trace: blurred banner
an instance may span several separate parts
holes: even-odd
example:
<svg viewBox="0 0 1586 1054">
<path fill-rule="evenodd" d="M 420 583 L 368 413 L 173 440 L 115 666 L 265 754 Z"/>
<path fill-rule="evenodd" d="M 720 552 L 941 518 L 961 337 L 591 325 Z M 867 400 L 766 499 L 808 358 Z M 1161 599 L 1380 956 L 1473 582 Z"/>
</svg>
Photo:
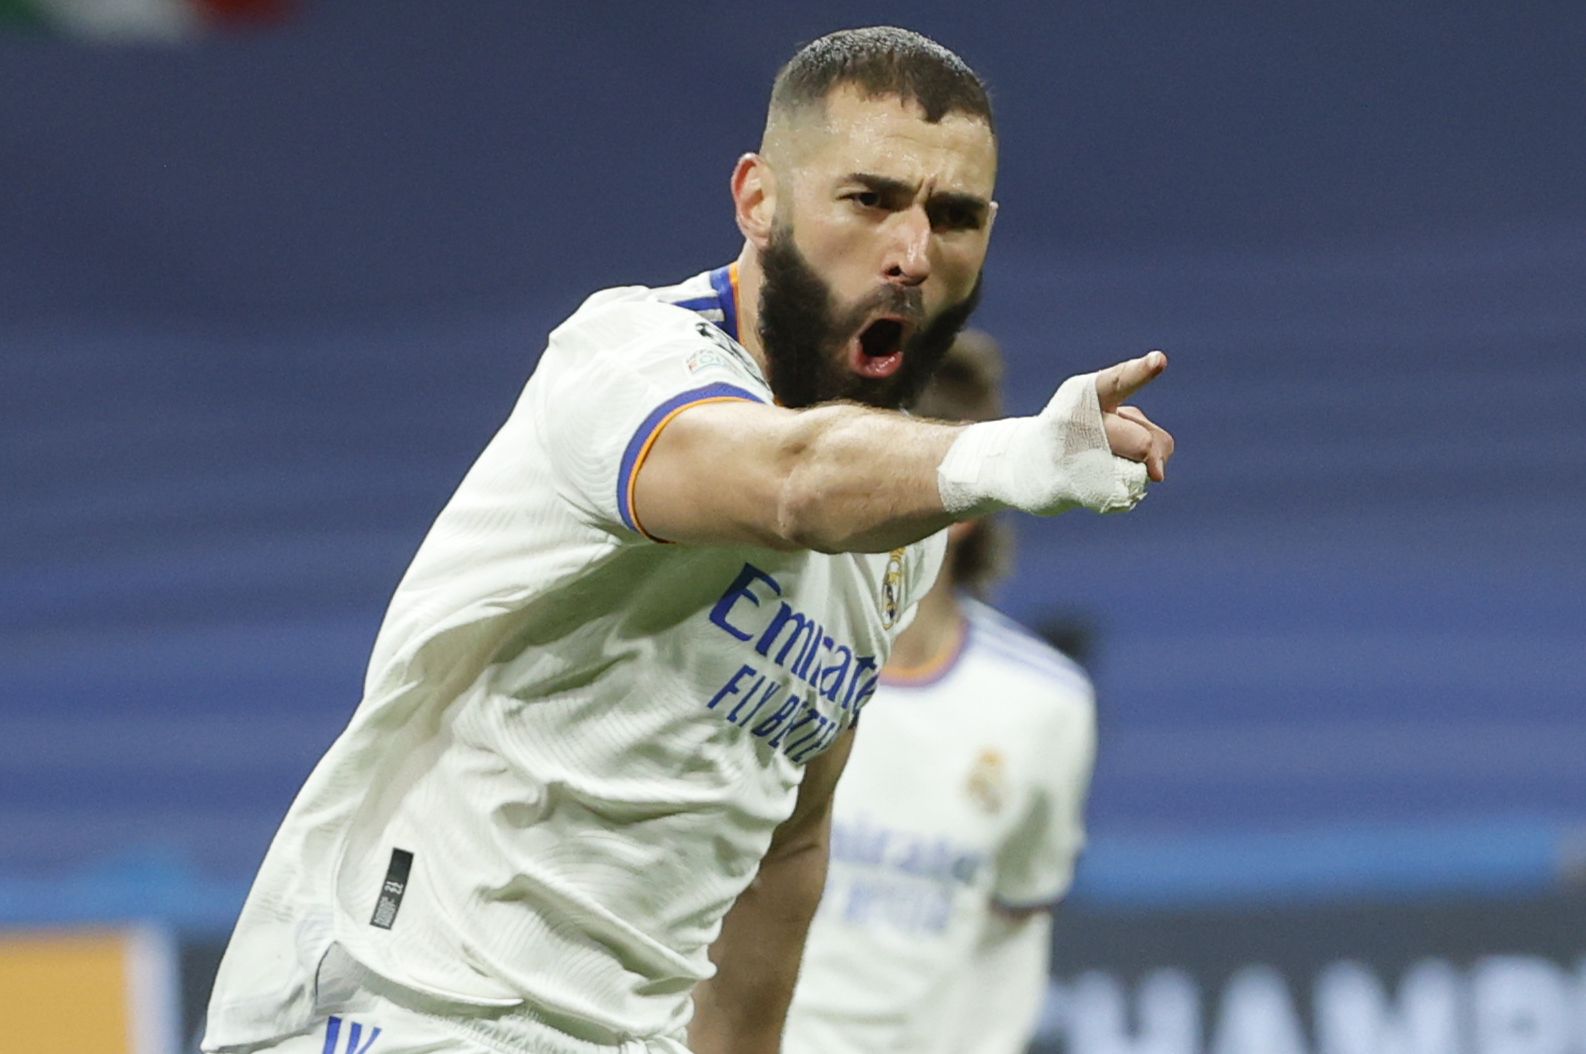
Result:
<svg viewBox="0 0 1586 1054">
<path fill-rule="evenodd" d="M 145 927 L 122 930 L 90 931 L 62 930 L 0 933 L 0 1019 L 5 1031 L 4 1050 L 33 1054 L 76 1052 L 90 1054 L 166 1054 L 176 1048 L 178 1018 L 176 945 L 165 933 Z"/>
<path fill-rule="evenodd" d="M 1412 902 L 1338 906 L 1252 906 L 1215 911 L 1069 914 L 1059 919 L 1054 976 L 1035 1051 L 1042 1054 L 1567 1054 L 1586 1049 L 1586 895 L 1503 901 Z"/>
</svg>

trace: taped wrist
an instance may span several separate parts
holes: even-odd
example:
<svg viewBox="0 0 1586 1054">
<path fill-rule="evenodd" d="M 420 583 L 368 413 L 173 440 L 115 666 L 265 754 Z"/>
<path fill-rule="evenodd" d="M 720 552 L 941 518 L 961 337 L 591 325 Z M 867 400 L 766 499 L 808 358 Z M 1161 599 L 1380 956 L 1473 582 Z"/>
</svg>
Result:
<svg viewBox="0 0 1586 1054">
<path fill-rule="evenodd" d="M 1081 506 L 1103 513 L 1130 509 L 1144 497 L 1147 478 L 1145 466 L 1112 455 L 1095 389 L 1094 373 L 1067 379 L 1039 416 L 988 421 L 968 426 L 959 434 L 938 467 L 938 486 L 944 509 L 956 517 L 967 518 L 1010 507 L 1039 515 L 1051 515 Z"/>
</svg>

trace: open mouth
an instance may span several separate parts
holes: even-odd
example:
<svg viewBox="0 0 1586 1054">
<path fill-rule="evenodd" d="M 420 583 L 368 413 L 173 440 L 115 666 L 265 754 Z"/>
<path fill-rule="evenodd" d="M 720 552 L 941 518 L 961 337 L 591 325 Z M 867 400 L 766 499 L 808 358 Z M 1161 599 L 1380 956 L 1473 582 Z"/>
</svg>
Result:
<svg viewBox="0 0 1586 1054">
<path fill-rule="evenodd" d="M 903 344 L 907 334 L 904 322 L 896 318 L 884 317 L 871 322 L 850 342 L 850 359 L 855 372 L 865 377 L 884 378 L 895 374 L 901 367 L 904 355 Z"/>
</svg>

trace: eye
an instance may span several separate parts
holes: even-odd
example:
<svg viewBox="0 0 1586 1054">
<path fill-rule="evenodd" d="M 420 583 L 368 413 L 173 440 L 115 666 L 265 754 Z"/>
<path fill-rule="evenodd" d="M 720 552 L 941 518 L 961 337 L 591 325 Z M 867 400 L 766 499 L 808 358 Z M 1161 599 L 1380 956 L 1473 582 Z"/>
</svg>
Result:
<svg viewBox="0 0 1586 1054">
<path fill-rule="evenodd" d="M 981 225 L 980 213 L 976 210 L 965 206 L 945 206 L 932 210 L 931 217 L 932 224 L 936 229 L 954 231 L 978 229 Z"/>
<path fill-rule="evenodd" d="M 881 207 L 882 199 L 880 193 L 872 190 L 859 190 L 844 195 L 845 199 L 853 202 L 862 209 L 871 209 Z"/>
</svg>

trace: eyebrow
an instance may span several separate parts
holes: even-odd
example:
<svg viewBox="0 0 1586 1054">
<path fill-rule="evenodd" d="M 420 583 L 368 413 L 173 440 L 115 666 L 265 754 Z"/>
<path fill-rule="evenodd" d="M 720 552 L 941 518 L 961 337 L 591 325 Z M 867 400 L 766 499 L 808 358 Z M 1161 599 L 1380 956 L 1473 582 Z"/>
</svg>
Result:
<svg viewBox="0 0 1586 1054">
<path fill-rule="evenodd" d="M 845 176 L 843 182 L 858 183 L 877 193 L 892 196 L 912 196 L 915 191 L 915 186 L 904 181 L 871 173 L 853 172 Z M 928 205 L 949 206 L 970 210 L 979 215 L 989 210 L 990 201 L 975 194 L 952 191 L 936 191 L 929 196 Z"/>
</svg>

